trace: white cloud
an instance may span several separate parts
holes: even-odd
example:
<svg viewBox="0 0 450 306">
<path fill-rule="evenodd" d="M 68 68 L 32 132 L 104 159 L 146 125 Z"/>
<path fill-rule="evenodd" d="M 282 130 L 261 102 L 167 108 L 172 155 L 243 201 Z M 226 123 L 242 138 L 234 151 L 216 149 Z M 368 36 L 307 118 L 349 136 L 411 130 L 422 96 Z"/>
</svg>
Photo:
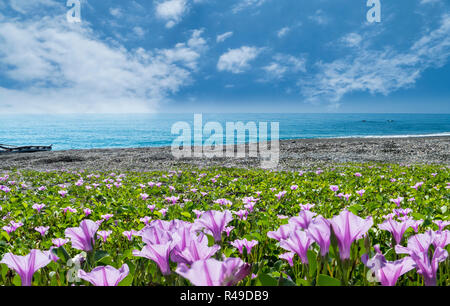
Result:
<svg viewBox="0 0 450 306">
<path fill-rule="evenodd" d="M 280 38 L 284 37 L 290 30 L 290 28 L 288 27 L 284 27 L 277 32 L 277 36 Z"/>
<path fill-rule="evenodd" d="M 133 28 L 133 31 L 138 37 L 143 38 L 145 36 L 146 32 L 142 27 L 137 26 Z"/>
<path fill-rule="evenodd" d="M 421 0 L 420 3 L 421 4 L 425 4 L 436 3 L 441 2 L 441 0 Z"/>
<path fill-rule="evenodd" d="M 162 50 L 161 52 L 167 60 L 171 63 L 178 63 L 181 65 L 196 71 L 201 52 L 202 53 L 207 48 L 205 40 L 201 36 L 204 30 L 194 30 L 191 38 L 190 38 L 187 43 L 178 43 L 174 48 L 170 49 Z"/>
<path fill-rule="evenodd" d="M 371 50 L 366 47 L 358 49 L 355 53 L 344 58 L 328 63 L 318 62 L 319 72 L 309 81 L 299 81 L 299 85 L 308 101 L 313 102 L 321 102 L 326 101 L 335 105 L 348 93 L 358 91 L 367 91 L 373 94 L 378 93 L 386 95 L 399 89 L 412 86 L 425 70 L 431 67 L 441 67 L 446 63 L 450 54 L 450 15 L 443 15 L 440 27 L 424 35 L 412 45 L 409 49 L 404 52 L 388 49 L 380 51 L 376 50 Z"/>
<path fill-rule="evenodd" d="M 234 73 L 241 73 L 250 68 L 249 62 L 255 59 L 263 49 L 259 48 L 246 46 L 244 46 L 238 49 L 230 49 L 225 53 L 221 55 L 217 64 L 218 71 L 228 71 Z"/>
<path fill-rule="evenodd" d="M 227 32 L 223 34 L 217 36 L 216 41 L 218 43 L 224 42 L 226 39 L 230 38 L 233 34 L 233 32 Z"/>
<path fill-rule="evenodd" d="M 329 18 L 323 11 L 319 9 L 320 10 L 316 10 L 315 14 L 311 16 L 308 17 L 308 20 L 309 19 L 317 24 L 321 25 L 325 25 L 329 23 Z"/>
<path fill-rule="evenodd" d="M 24 14 L 39 7 L 45 6 L 47 7 L 52 6 L 57 7 L 55 6 L 60 6 L 61 4 L 54 0 L 9 0 L 10 4 L 10 7 L 16 11 L 21 13 Z"/>
<path fill-rule="evenodd" d="M 4 112 L 142 112 L 153 111 L 161 101 L 166 99 L 182 87 L 190 84 L 192 73 L 204 49 L 204 41 L 201 37 L 202 30 L 195 30 L 187 43 L 181 43 L 170 49 L 145 50 L 141 48 L 134 50 L 128 50 L 120 45 L 113 47 L 98 39 L 90 28 L 74 26 L 65 22 L 65 16 L 61 16 L 17 23 L 19 22 L 0 21 L 0 73 L 16 83 L 15 88 L 7 88 L 0 86 L 0 106 Z"/>
<path fill-rule="evenodd" d="M 306 72 L 306 59 L 303 57 L 295 57 L 290 55 L 282 54 L 278 54 L 273 57 L 273 61 L 268 65 L 262 68 L 266 73 L 266 77 L 265 81 L 276 79 L 281 79 L 288 73 L 293 73 Z"/>
<path fill-rule="evenodd" d="M 123 15 L 122 10 L 119 8 L 110 8 L 109 11 L 112 16 L 120 18 L 118 17 L 121 17 Z"/>
<path fill-rule="evenodd" d="M 179 22 L 180 22 L 183 15 L 188 12 L 189 9 L 187 0 L 168 0 L 157 3 L 156 8 L 156 13 L 157 17 L 167 21 L 166 26 L 167 28 L 171 28 Z"/>
<path fill-rule="evenodd" d="M 233 13 L 237 13 L 241 11 L 250 7 L 259 7 L 267 1 L 268 0 L 239 0 L 239 4 L 238 2 L 234 7 L 233 5 L 232 11 Z"/>
<path fill-rule="evenodd" d="M 362 40 L 362 36 L 356 33 L 349 33 L 342 38 L 342 42 L 348 46 L 350 47 L 354 47 L 359 46 Z"/>
</svg>

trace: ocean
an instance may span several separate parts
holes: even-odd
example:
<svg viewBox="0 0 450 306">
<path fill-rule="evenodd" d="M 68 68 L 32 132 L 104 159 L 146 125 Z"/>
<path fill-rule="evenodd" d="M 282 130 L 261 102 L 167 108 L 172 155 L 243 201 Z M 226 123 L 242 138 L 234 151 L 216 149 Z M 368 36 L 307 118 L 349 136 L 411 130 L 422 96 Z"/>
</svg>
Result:
<svg viewBox="0 0 450 306">
<path fill-rule="evenodd" d="M 171 133 L 172 124 L 183 121 L 188 123 L 194 131 L 194 114 L 182 114 L 133 114 L 113 115 L 109 114 L 49 115 L 0 115 L 0 144 L 21 145 L 52 145 L 55 150 L 102 148 L 127 148 L 169 146 L 179 136 Z M 211 121 L 220 122 L 225 132 L 226 122 L 267 122 L 270 127 L 270 122 L 279 122 L 279 139 L 320 138 L 361 137 L 394 137 L 450 135 L 450 114 L 274 114 L 262 113 L 216 114 L 204 113 L 203 118 L 203 125 Z M 210 136 L 205 134 L 204 140 Z M 268 132 L 270 137 L 270 128 Z"/>
</svg>

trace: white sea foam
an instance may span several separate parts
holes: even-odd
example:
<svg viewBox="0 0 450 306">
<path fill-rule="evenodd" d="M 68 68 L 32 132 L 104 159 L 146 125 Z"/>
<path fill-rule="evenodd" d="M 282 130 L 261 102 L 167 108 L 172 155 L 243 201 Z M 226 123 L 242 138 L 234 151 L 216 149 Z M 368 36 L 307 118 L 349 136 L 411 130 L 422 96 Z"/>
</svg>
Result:
<svg viewBox="0 0 450 306">
<path fill-rule="evenodd" d="M 415 134 L 395 135 L 363 135 L 351 136 L 347 136 L 333 137 L 336 138 L 404 138 L 423 137 L 435 137 L 446 136 L 450 136 L 450 132 L 442 132 L 442 133 L 422 134 Z"/>
</svg>

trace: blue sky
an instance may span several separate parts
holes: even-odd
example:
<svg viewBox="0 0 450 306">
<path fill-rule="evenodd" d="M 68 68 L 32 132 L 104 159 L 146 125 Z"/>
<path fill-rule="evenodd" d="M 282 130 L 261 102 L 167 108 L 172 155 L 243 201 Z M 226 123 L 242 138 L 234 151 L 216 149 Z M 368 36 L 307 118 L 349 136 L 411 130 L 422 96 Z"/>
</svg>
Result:
<svg viewBox="0 0 450 306">
<path fill-rule="evenodd" d="M 366 18 L 368 8 L 365 0 L 129 0 L 81 0 L 81 23 L 68 23 L 66 0 L 0 0 L 0 113 L 60 113 L 227 112 L 401 112 L 450 113 L 450 2 L 446 0 L 381 0 L 381 22 L 369 23 Z"/>
</svg>

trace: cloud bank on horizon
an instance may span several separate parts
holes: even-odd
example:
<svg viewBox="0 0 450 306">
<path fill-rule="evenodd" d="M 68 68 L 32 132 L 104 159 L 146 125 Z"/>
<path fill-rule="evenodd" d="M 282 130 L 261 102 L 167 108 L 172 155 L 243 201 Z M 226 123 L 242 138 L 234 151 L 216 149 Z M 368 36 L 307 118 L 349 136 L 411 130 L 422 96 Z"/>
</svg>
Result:
<svg viewBox="0 0 450 306">
<path fill-rule="evenodd" d="M 0 113 L 115 113 L 199 111 L 334 111 L 354 109 L 383 112 L 383 108 L 398 102 L 402 107 L 409 98 L 412 111 L 425 112 L 431 109 L 450 111 L 450 89 L 441 82 L 450 78 L 450 2 L 443 0 L 416 0 L 382 1 L 381 23 L 369 23 L 366 18 L 368 8 L 365 0 L 350 2 L 343 0 L 302 1 L 270 0 L 163 0 L 99 1 L 81 0 L 81 23 L 68 23 L 66 0 L 0 0 Z M 365 108 L 363 100 L 379 104 Z"/>
</svg>

